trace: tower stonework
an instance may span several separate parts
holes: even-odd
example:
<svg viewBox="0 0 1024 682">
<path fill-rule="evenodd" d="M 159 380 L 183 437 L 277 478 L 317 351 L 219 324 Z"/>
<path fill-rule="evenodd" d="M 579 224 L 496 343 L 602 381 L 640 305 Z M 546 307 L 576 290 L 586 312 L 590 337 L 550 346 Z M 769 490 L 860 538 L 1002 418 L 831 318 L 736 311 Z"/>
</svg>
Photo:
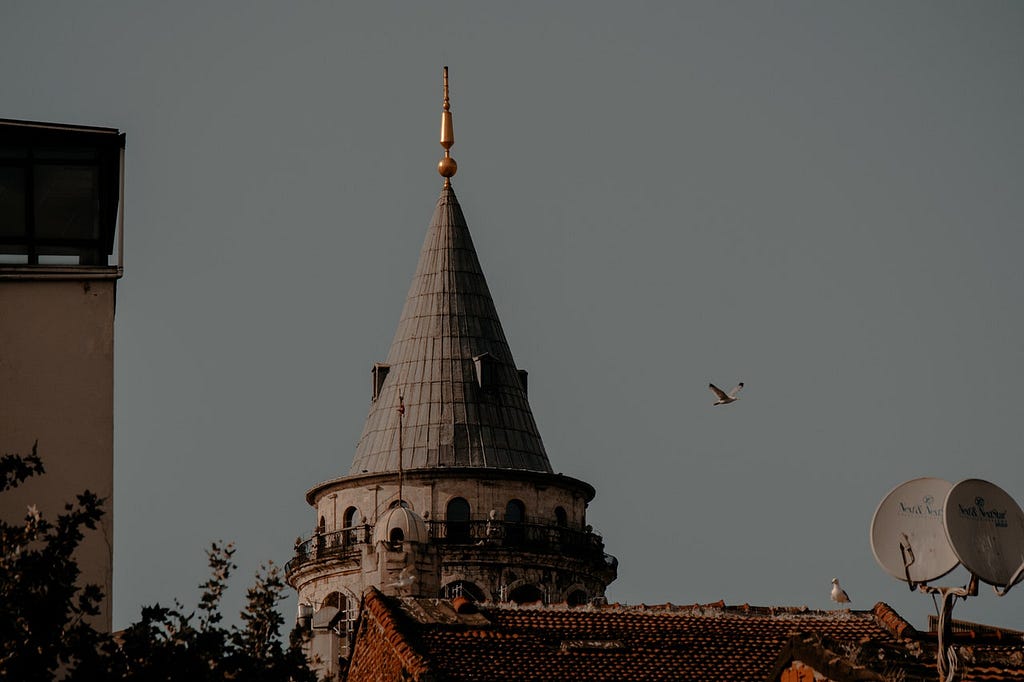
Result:
<svg viewBox="0 0 1024 682">
<path fill-rule="evenodd" d="M 297 543 L 286 570 L 289 583 L 299 592 L 300 618 L 307 618 L 314 632 L 314 651 L 330 674 L 336 656 L 346 657 L 344 628 L 354 620 L 363 591 L 373 585 L 388 594 L 498 602 L 583 604 L 601 596 L 616 576 L 616 560 L 604 552 L 603 542 L 587 523 L 586 510 L 596 491 L 586 482 L 553 472 L 527 399 L 527 374 L 515 364 L 482 271 L 466 221 L 450 181 L 457 167 L 449 152 L 453 139 L 446 70 L 442 141 L 446 153 L 438 168 L 445 180 L 387 359 L 371 368 L 370 410 L 348 474 L 316 485 L 307 492 L 306 500 L 316 511 L 315 534 Z M 318 637 L 318 630 L 337 637 Z"/>
</svg>

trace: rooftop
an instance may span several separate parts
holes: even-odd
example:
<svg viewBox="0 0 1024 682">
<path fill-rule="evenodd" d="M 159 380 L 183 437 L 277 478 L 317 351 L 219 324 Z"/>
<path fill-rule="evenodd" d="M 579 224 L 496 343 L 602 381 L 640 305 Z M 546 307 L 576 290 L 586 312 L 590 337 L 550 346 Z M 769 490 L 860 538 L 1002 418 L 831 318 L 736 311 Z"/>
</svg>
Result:
<svg viewBox="0 0 1024 682">
<path fill-rule="evenodd" d="M 783 675 L 795 662 L 839 680 L 935 679 L 934 635 L 918 632 L 884 602 L 867 611 L 816 611 L 801 607 L 726 606 L 722 603 L 685 606 L 608 606 L 592 607 L 475 605 L 456 610 L 457 604 L 443 600 L 390 598 L 371 588 L 364 597 L 364 608 L 349 672 L 349 680 L 373 679 L 373 675 L 405 675 L 414 680 L 727 680 L 732 681 L 798 679 Z M 1018 638 L 1000 640 L 958 639 L 963 680 L 1024 680 L 1024 643 Z"/>
</svg>

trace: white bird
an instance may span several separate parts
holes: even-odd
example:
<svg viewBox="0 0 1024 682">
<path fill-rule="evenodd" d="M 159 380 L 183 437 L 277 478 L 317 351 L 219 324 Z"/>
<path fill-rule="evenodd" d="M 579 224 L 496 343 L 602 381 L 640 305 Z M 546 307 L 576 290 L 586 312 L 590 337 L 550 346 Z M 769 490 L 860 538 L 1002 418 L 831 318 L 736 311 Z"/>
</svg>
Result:
<svg viewBox="0 0 1024 682">
<path fill-rule="evenodd" d="M 397 581 L 388 584 L 387 587 L 393 587 L 401 590 L 410 586 L 417 581 L 417 578 L 414 567 L 408 566 L 401 571 Z"/>
<path fill-rule="evenodd" d="M 737 395 L 744 386 L 744 382 L 740 382 L 730 393 L 726 393 L 712 383 L 709 383 L 709 388 L 714 392 L 718 399 L 713 405 L 722 405 L 731 403 L 738 400 Z"/>
<path fill-rule="evenodd" d="M 847 593 L 841 588 L 837 578 L 832 578 L 832 588 L 830 596 L 831 600 L 840 603 L 848 603 L 851 601 Z"/>
</svg>

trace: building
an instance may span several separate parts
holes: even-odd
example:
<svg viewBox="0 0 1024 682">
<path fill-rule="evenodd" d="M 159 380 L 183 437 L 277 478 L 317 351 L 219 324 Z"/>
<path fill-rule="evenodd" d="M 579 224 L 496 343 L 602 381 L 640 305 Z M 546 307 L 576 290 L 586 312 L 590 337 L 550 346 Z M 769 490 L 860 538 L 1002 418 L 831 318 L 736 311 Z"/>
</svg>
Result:
<svg viewBox="0 0 1024 682">
<path fill-rule="evenodd" d="M 456 597 L 491 602 L 585 604 L 604 597 L 605 588 L 616 577 L 616 560 L 604 552 L 603 541 L 587 524 L 586 511 L 596 491 L 584 481 L 554 473 L 527 400 L 527 372 L 515 365 L 451 181 L 457 167 L 449 152 L 454 140 L 445 69 L 441 143 L 445 152 L 437 170 L 445 178 L 387 360 L 372 366 L 367 420 L 347 475 L 318 484 L 308 491 L 306 501 L 315 508 L 317 533 L 299 543 L 287 569 L 288 581 L 297 591 L 318 638 L 314 647 L 324 662 L 347 657 L 346 638 L 364 590 L 372 585 L 386 594 Z"/>
<path fill-rule="evenodd" d="M 372 587 L 366 594 L 346 680 L 350 682 L 389 680 L 466 682 L 487 680 L 620 682 L 630 680 L 699 680 L 703 682 L 778 682 L 931 681 L 941 679 L 936 669 L 935 633 L 918 632 L 886 604 L 878 603 L 869 611 L 815 611 L 802 607 L 725 606 L 722 602 L 704 605 L 623 606 L 616 604 L 571 608 L 566 606 L 524 607 L 511 604 L 474 604 L 462 599 L 449 600 L 388 597 Z M 963 682 L 1024 680 L 1024 636 L 1019 632 L 962 628 L 953 643 L 958 662 L 955 679 Z"/>
<path fill-rule="evenodd" d="M 123 216 L 123 168 L 125 136 L 115 129 L 0 120 L 0 453 L 29 453 L 35 443 L 48 473 L 4 494 L 0 513 L 7 520 L 22 520 L 30 503 L 51 518 L 63 511 L 64 505 L 86 488 L 106 499 L 106 511 L 97 533 L 89 533 L 77 554 L 83 582 L 99 585 L 107 596 L 95 626 L 110 630 L 113 529 L 113 350 L 116 285 L 122 274 L 121 249 L 117 248 L 118 263 L 111 263 Z"/>
</svg>

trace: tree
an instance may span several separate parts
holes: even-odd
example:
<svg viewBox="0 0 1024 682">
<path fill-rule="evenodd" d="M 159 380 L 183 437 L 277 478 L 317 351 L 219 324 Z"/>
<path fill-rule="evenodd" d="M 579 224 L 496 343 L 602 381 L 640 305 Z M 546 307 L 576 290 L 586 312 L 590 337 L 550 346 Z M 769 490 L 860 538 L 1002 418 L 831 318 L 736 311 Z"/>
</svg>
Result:
<svg viewBox="0 0 1024 682">
<path fill-rule="evenodd" d="M 89 681 L 118 680 L 186 680 L 190 682 L 233 680 L 316 682 L 302 651 L 303 634 L 296 628 L 285 647 L 280 634 L 285 621 L 276 608 L 286 590 L 281 571 L 271 563 L 259 568 L 241 615 L 242 624 L 224 628 L 219 607 L 233 569 L 234 545 L 213 543 L 207 553 L 212 576 L 200 586 L 202 594 L 197 608 L 190 611 L 176 600 L 173 607 L 151 606 L 142 608 L 140 620 L 116 635 L 96 631 L 87 619 L 96 614 L 103 595 L 97 585 L 76 585 L 80 573 L 73 556 L 87 529 L 94 529 L 103 512 L 101 499 L 86 490 L 51 524 L 31 505 L 22 524 L 0 523 L 3 553 L 0 559 L 0 679 Z M 0 459 L 0 494 L 45 471 L 34 447 L 31 456 L 5 455 Z"/>
<path fill-rule="evenodd" d="M 84 529 L 94 529 L 103 514 L 101 499 L 88 490 L 77 496 L 77 504 L 65 504 L 65 511 L 53 522 L 46 520 L 34 505 L 29 506 L 22 524 L 0 521 L 0 668 L 7 678 L 23 680 L 50 680 L 58 668 L 93 653 L 103 642 L 104 636 L 92 628 L 87 618 L 98 614 L 102 593 L 97 585 L 76 585 L 80 573 L 73 554 L 84 537 Z M 34 444 L 31 455 L 23 456 L 6 454 L 0 457 L 0 493 L 15 488 L 28 478 L 45 473 Z"/>
</svg>

